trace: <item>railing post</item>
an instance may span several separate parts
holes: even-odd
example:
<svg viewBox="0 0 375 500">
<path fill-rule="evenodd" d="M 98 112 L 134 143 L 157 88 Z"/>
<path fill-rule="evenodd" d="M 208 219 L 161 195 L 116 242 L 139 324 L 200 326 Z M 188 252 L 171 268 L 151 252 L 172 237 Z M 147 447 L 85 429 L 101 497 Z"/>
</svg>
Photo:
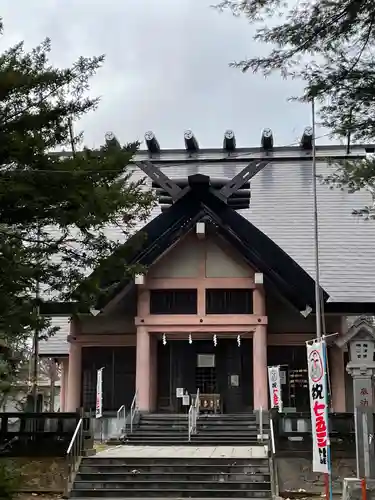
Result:
<svg viewBox="0 0 375 500">
<path fill-rule="evenodd" d="M 116 430 L 118 435 L 121 435 L 122 431 L 125 436 L 126 436 L 126 410 L 125 405 L 123 405 L 118 409 L 117 413 Z"/>
<path fill-rule="evenodd" d="M 272 491 L 272 495 L 274 499 L 279 498 L 279 492 L 278 471 L 276 459 L 276 448 L 274 426 L 274 420 L 275 414 L 271 409 L 270 416 L 270 422 L 269 420 L 270 428 L 270 442 L 271 448 L 269 456 L 270 458 L 270 474 Z"/>
<path fill-rule="evenodd" d="M 66 453 L 67 478 L 66 482 L 66 486 L 64 494 L 65 498 L 67 498 L 69 494 L 72 483 L 73 484 L 75 476 L 79 468 L 81 459 L 83 452 L 84 433 L 83 424 L 83 417 L 82 415 L 78 422 Z"/>
<path fill-rule="evenodd" d="M 259 428 L 258 441 L 262 443 L 263 443 L 265 438 L 266 437 L 264 433 L 264 416 L 265 418 L 263 407 L 260 407 L 258 411 Z"/>
<path fill-rule="evenodd" d="M 138 404 L 138 395 L 137 397 L 138 392 L 136 391 L 131 405 L 130 412 L 130 431 L 132 434 L 133 430 L 133 421 L 135 416 L 138 412 L 139 409 Z"/>
</svg>

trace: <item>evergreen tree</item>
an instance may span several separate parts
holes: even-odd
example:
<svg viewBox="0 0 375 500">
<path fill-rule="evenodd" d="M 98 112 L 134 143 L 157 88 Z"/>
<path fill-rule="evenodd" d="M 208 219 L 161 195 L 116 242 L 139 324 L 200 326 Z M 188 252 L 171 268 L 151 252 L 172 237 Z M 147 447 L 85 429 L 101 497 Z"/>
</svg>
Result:
<svg viewBox="0 0 375 500">
<path fill-rule="evenodd" d="M 21 42 L 5 51 L 0 57 L 0 330 L 4 336 L 3 343 L 10 345 L 17 339 L 27 338 L 35 327 L 46 334 L 54 333 L 48 327 L 48 321 L 37 314 L 39 303 L 35 296 L 66 299 L 87 274 L 88 270 L 100 267 L 101 271 L 85 288 L 87 302 L 94 299 L 98 292 L 98 284 L 103 274 L 110 272 L 111 262 L 106 260 L 119 246 L 121 242 L 111 240 L 108 235 L 108 226 L 116 226 L 125 236 L 132 231 L 137 221 L 147 219 L 154 202 L 153 195 L 139 182 L 131 181 L 132 168 L 128 165 L 139 144 L 129 144 L 122 146 L 114 139 L 109 140 L 98 150 L 83 149 L 73 155 L 69 152 L 83 140 L 80 135 L 71 140 L 70 123 L 96 108 L 99 100 L 88 97 L 89 81 L 103 63 L 104 57 L 81 58 L 69 68 L 59 69 L 49 63 L 50 42 L 48 39 L 28 53 Z M 122 275 L 135 271 L 127 266 L 125 257 L 117 271 Z M 55 154 L 63 149 L 68 150 L 67 154 Z"/>
<path fill-rule="evenodd" d="M 301 78 L 305 85 L 303 95 L 296 98 L 306 102 L 314 98 L 319 104 L 320 122 L 337 136 L 347 137 L 350 132 L 351 141 L 374 142 L 375 138 L 375 60 L 373 54 L 375 43 L 375 9 L 372 0 L 306 0 L 290 4 L 276 0 L 224 0 L 216 7 L 220 10 L 229 9 L 234 15 L 245 16 L 256 29 L 253 39 L 271 46 L 267 56 L 257 56 L 231 64 L 245 72 L 249 70 L 267 75 L 274 71 L 279 71 L 283 77 Z M 354 190 L 359 189 L 364 182 L 372 189 L 375 187 L 375 162 L 372 160 L 359 164 L 351 162 L 338 167 L 333 183 Z"/>
</svg>

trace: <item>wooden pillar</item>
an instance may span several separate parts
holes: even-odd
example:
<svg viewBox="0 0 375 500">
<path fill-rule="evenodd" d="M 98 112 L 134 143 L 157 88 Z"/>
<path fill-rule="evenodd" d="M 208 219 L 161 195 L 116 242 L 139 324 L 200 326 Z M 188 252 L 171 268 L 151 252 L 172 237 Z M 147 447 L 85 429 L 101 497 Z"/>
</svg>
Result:
<svg viewBox="0 0 375 500">
<path fill-rule="evenodd" d="M 253 402 L 254 410 L 257 410 L 261 408 L 264 410 L 268 410 L 268 383 L 267 360 L 267 325 L 257 325 L 253 335 Z M 265 297 L 263 285 L 257 285 L 253 293 L 253 304 L 254 314 L 264 316 L 266 315 L 266 310 Z"/>
</svg>

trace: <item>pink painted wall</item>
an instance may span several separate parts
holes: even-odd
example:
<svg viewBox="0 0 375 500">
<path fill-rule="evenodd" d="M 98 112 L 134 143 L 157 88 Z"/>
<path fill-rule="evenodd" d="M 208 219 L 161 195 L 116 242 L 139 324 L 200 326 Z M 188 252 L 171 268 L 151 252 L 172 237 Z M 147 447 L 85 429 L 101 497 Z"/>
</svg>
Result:
<svg viewBox="0 0 375 500">
<path fill-rule="evenodd" d="M 67 379 L 66 407 L 72 409 L 80 398 L 78 383 L 81 370 L 80 352 L 82 346 L 109 345 L 113 346 L 136 345 L 136 387 L 140 410 L 151 411 L 155 409 L 157 393 L 157 369 L 156 338 L 160 338 L 162 332 L 168 333 L 168 339 L 186 337 L 186 332 L 202 338 L 206 338 L 216 332 L 222 335 L 235 336 L 240 332 L 243 337 L 253 337 L 254 408 L 268 408 L 267 351 L 267 345 L 302 345 L 314 336 L 313 332 L 308 333 L 279 331 L 268 333 L 269 314 L 276 325 L 272 310 L 266 311 L 266 291 L 263 286 L 254 284 L 254 271 L 225 243 L 212 238 L 199 240 L 194 234 L 190 234 L 158 261 L 147 273 L 144 285 L 138 287 L 137 315 L 134 319 L 123 317 L 115 300 L 112 305 L 113 309 L 107 316 L 92 317 L 84 319 L 79 326 L 76 321 L 72 323 L 70 360 Z M 149 315 L 149 300 L 150 290 L 163 288 L 196 288 L 198 292 L 198 312 L 196 316 L 174 316 Z M 205 315 L 205 288 L 253 288 L 253 314 L 226 316 Z M 331 379 L 334 390 L 333 406 L 336 411 L 343 411 L 345 404 L 344 364 L 340 352 L 334 351 L 332 355 L 335 361 L 331 365 Z M 282 313 L 278 310 L 277 315 Z"/>
<path fill-rule="evenodd" d="M 265 299 L 263 286 L 254 284 L 254 271 L 240 259 L 224 243 L 211 239 L 199 240 L 191 234 L 148 271 L 144 284 L 138 288 L 138 312 L 135 322 L 137 329 L 137 364 L 136 383 L 140 407 L 144 410 L 153 409 L 156 401 L 156 377 L 151 375 L 156 373 L 157 359 L 150 340 L 147 335 L 158 335 L 162 332 L 167 333 L 170 340 L 182 334 L 190 333 L 201 336 L 214 334 L 213 332 L 235 337 L 239 332 L 253 337 L 253 365 L 255 385 L 254 390 L 254 408 L 268 408 L 267 366 L 267 321 Z M 254 289 L 254 312 L 249 315 L 205 315 L 207 288 L 235 288 Z M 154 289 L 177 289 L 192 288 L 197 289 L 198 300 L 197 315 L 151 315 L 148 308 L 149 298 L 148 291 Z"/>
</svg>

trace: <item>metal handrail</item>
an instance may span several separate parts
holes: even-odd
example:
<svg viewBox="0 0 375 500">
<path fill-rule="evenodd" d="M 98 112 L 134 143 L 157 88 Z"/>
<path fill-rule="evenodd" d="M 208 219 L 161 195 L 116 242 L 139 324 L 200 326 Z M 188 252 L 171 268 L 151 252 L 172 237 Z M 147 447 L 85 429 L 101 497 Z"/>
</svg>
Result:
<svg viewBox="0 0 375 500">
<path fill-rule="evenodd" d="M 130 433 L 134 432 L 133 431 L 133 422 L 136 415 L 137 415 L 139 411 L 138 404 L 138 391 L 136 391 L 131 404 L 130 411 Z"/>
<path fill-rule="evenodd" d="M 189 443 L 191 440 L 191 436 L 193 433 L 194 422 L 195 414 L 194 416 L 195 410 L 195 408 L 193 404 L 191 404 L 189 409 L 188 416 L 188 437 Z"/>
<path fill-rule="evenodd" d="M 271 443 L 271 447 L 272 455 L 275 455 L 276 451 L 275 441 L 274 430 L 273 422 L 273 418 L 271 416 L 270 421 L 270 425 Z"/>
<path fill-rule="evenodd" d="M 126 410 L 125 405 L 122 405 L 117 411 L 117 422 L 116 426 L 117 432 L 120 436 L 122 432 L 126 435 Z"/>
<path fill-rule="evenodd" d="M 195 404 L 191 403 L 188 414 L 188 440 L 191 441 L 191 435 L 197 433 L 197 421 L 199 417 L 200 399 L 200 394 L 199 387 L 196 392 L 196 397 L 194 403 Z"/>
<path fill-rule="evenodd" d="M 195 406 L 196 410 L 196 421 L 199 417 L 200 403 L 200 392 L 199 387 L 196 392 Z"/>
<path fill-rule="evenodd" d="M 78 471 L 82 457 L 84 436 L 83 422 L 83 418 L 80 418 L 73 435 L 66 453 L 67 475 L 67 480 L 66 485 L 65 496 L 67 497 L 74 482 L 75 476 Z"/>
<path fill-rule="evenodd" d="M 272 495 L 274 499 L 279 498 L 279 486 L 277 468 L 276 459 L 275 461 L 276 449 L 275 438 L 273 420 L 272 415 L 270 415 L 270 438 L 271 444 L 270 463 L 271 483 L 272 491 Z"/>
</svg>

